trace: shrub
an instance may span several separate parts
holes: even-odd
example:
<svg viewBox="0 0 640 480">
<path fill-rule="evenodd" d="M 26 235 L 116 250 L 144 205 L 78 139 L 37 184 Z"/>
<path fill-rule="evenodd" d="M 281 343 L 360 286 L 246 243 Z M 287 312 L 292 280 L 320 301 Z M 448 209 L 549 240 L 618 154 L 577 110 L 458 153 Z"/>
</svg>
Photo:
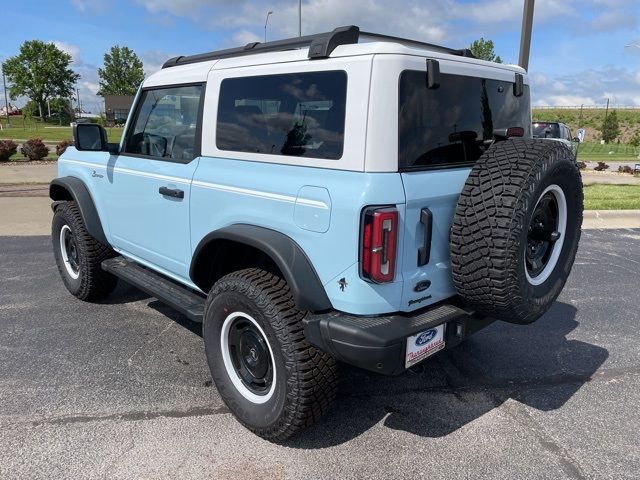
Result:
<svg viewBox="0 0 640 480">
<path fill-rule="evenodd" d="M 45 145 L 41 139 L 30 139 L 22 145 L 21 150 L 22 154 L 27 157 L 31 160 L 39 160 L 47 156 L 49 152 L 49 148 Z"/>
<path fill-rule="evenodd" d="M 634 169 L 631 167 L 627 165 L 623 166 L 619 166 L 618 171 L 619 173 L 634 174 Z"/>
<path fill-rule="evenodd" d="M 587 167 L 586 163 L 582 161 L 578 161 L 577 164 L 580 170 L 585 170 Z"/>
<path fill-rule="evenodd" d="M 611 167 L 607 164 L 603 162 L 598 162 L 598 164 L 594 169 L 594 170 L 599 171 L 603 171 L 610 168 Z"/>
<path fill-rule="evenodd" d="M 11 140 L 0 140 L 0 161 L 8 161 L 11 156 L 17 152 L 17 144 Z"/>
<path fill-rule="evenodd" d="M 73 145 L 73 141 L 71 140 L 64 140 L 62 141 L 56 145 L 56 156 L 60 156 L 66 151 L 67 147 Z"/>
</svg>

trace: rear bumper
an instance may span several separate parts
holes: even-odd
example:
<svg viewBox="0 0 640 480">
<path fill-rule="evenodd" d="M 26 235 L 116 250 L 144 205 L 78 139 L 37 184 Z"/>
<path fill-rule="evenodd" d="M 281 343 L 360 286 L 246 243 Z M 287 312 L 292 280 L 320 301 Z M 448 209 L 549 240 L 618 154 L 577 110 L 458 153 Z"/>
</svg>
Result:
<svg viewBox="0 0 640 480">
<path fill-rule="evenodd" d="M 303 321 L 306 338 L 312 345 L 330 354 L 337 360 L 368 370 L 387 375 L 396 375 L 405 371 L 406 338 L 445 323 L 445 348 L 454 347 L 472 334 L 492 323 L 493 319 L 479 316 L 451 304 L 443 304 L 410 314 L 395 314 L 386 316 L 366 317 L 355 316 L 335 311 L 322 314 L 309 314 Z"/>
</svg>

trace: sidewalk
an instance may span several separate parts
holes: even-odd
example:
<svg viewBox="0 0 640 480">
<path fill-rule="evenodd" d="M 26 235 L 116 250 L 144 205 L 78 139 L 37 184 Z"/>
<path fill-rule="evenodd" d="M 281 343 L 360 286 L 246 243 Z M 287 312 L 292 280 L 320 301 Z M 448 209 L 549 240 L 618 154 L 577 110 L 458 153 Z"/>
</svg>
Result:
<svg viewBox="0 0 640 480">
<path fill-rule="evenodd" d="M 582 229 L 607 229 L 630 228 L 640 228 L 640 210 L 585 210 Z"/>
<path fill-rule="evenodd" d="M 47 184 L 56 176 L 57 162 L 49 162 L 51 163 L 34 165 L 17 163 L 5 164 L 0 165 L 0 185 L 5 184 L 31 184 L 40 183 Z M 617 184 L 640 185 L 640 179 L 631 175 L 608 172 L 583 171 L 582 176 L 584 185 L 597 184 Z"/>
<path fill-rule="evenodd" d="M 51 200 L 45 195 L 38 196 L 10 197 L 0 195 L 0 236 L 49 235 L 52 212 L 50 206 Z M 601 229 L 640 228 L 640 210 L 612 210 L 608 211 L 584 211 L 583 229 Z"/>
<path fill-rule="evenodd" d="M 56 176 L 57 166 L 57 162 L 52 162 L 49 164 L 27 165 L 21 165 L 20 163 L 0 165 L 0 185 L 5 184 L 34 184 L 38 183 L 47 184 Z"/>
</svg>

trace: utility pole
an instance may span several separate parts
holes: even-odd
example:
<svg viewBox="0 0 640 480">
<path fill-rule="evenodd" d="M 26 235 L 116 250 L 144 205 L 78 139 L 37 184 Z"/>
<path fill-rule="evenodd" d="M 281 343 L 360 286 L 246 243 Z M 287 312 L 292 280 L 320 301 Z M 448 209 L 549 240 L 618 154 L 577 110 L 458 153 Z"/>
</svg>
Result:
<svg viewBox="0 0 640 480">
<path fill-rule="evenodd" d="M 273 14 L 273 12 L 272 11 L 268 11 L 266 16 L 264 28 L 264 41 L 266 44 L 267 40 L 267 26 L 269 18 L 269 16 Z"/>
<path fill-rule="evenodd" d="M 580 110 L 579 127 L 580 128 L 582 128 L 583 124 L 582 125 L 583 115 L 583 104 L 581 104 Z"/>
<path fill-rule="evenodd" d="M 5 110 L 7 125 L 9 127 L 11 126 L 9 118 L 9 107 L 7 93 L 6 81 L 4 69 L 4 63 L 2 63 L 2 70 L 3 84 L 4 90 L 5 104 L 6 112 Z"/>
<path fill-rule="evenodd" d="M 607 101 L 605 113 L 605 119 L 603 125 L 603 132 L 602 132 L 604 135 L 604 130 L 607 124 L 607 122 L 609 103 L 610 99 L 608 98 L 607 97 Z M 604 138 L 602 140 L 604 143 Z"/>
<path fill-rule="evenodd" d="M 535 0 L 524 0 L 524 4 L 522 24 L 520 49 L 519 54 L 519 64 L 523 69 L 528 70 L 532 30 L 532 26 Z"/>
<path fill-rule="evenodd" d="M 299 19 L 298 26 L 298 36 L 301 37 L 302 28 L 301 27 L 301 6 L 302 0 L 299 0 L 298 5 L 298 15 Z"/>
<path fill-rule="evenodd" d="M 80 99 L 79 88 L 76 88 L 77 100 L 77 105 L 78 113 L 77 117 L 80 117 L 82 112 Z"/>
</svg>

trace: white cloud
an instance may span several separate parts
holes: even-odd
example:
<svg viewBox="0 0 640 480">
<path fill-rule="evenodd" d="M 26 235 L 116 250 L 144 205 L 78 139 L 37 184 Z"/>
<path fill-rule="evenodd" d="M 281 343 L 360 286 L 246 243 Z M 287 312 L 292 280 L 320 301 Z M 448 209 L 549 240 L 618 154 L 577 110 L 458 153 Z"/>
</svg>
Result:
<svg viewBox="0 0 640 480">
<path fill-rule="evenodd" d="M 610 68 L 595 70 L 587 70 L 569 75 L 564 75 L 554 78 L 547 74 L 552 80 L 545 84 L 532 81 L 531 88 L 532 104 L 556 106 L 602 105 L 606 104 L 606 99 L 609 98 L 611 104 L 630 106 L 640 105 L 640 92 L 638 86 L 640 82 L 640 72 L 635 72 L 622 68 Z M 532 74 L 532 78 L 537 75 L 543 74 Z"/>
<path fill-rule="evenodd" d="M 570 89 L 564 83 L 560 81 L 557 81 L 553 83 L 553 88 L 555 92 L 562 93 L 566 92 Z"/>
<path fill-rule="evenodd" d="M 261 42 L 264 40 L 260 36 L 248 30 L 240 30 L 233 35 L 232 40 L 233 44 L 238 46 L 245 45 L 249 43 L 257 42 Z"/>
<path fill-rule="evenodd" d="M 170 58 L 171 58 L 176 56 L 180 54 L 173 54 L 162 51 L 149 51 L 142 53 L 140 57 L 143 63 L 144 72 L 147 77 L 161 69 L 163 64 Z"/>
<path fill-rule="evenodd" d="M 80 47 L 63 41 L 54 40 L 52 42 L 56 47 L 65 52 L 69 54 L 74 62 L 80 62 Z"/>
<path fill-rule="evenodd" d="M 570 106 L 591 105 L 597 104 L 593 97 L 573 95 L 551 95 L 542 97 L 537 101 L 531 104 L 535 106 Z"/>
<path fill-rule="evenodd" d="M 105 12 L 111 8 L 110 2 L 103 0 L 71 0 L 71 4 L 81 12 L 86 13 L 96 14 Z"/>
<path fill-rule="evenodd" d="M 608 32 L 626 28 L 629 29 L 634 29 L 638 24 L 638 20 L 636 16 L 630 14 L 624 10 L 615 10 L 602 13 L 592 20 L 590 27 L 593 29 L 602 32 Z"/>
</svg>

